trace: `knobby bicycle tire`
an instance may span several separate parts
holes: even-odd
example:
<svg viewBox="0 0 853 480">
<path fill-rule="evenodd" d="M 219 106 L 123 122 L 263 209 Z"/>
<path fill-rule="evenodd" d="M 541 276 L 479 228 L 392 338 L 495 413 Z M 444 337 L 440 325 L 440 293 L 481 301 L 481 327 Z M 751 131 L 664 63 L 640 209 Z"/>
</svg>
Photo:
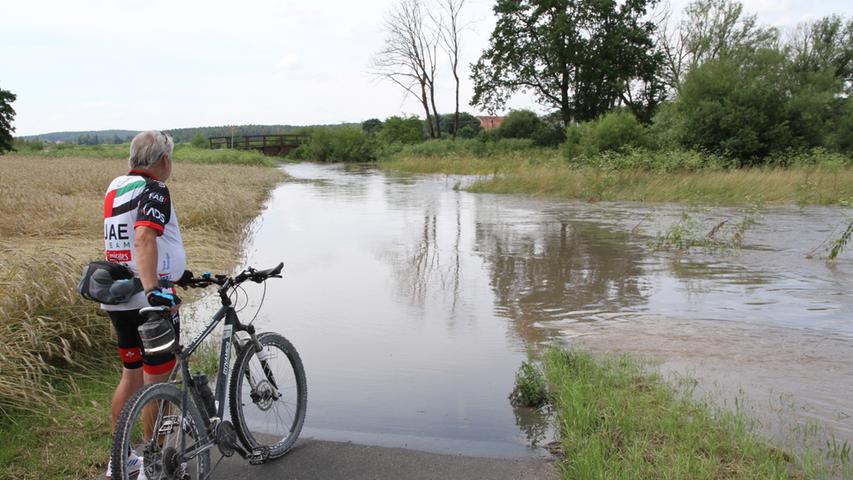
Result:
<svg viewBox="0 0 853 480">
<path fill-rule="evenodd" d="M 272 399 L 263 395 L 270 386 L 261 368 L 256 350 L 251 344 L 238 355 L 231 376 L 229 390 L 231 416 L 238 436 L 243 445 L 250 451 L 262 447 L 269 447 L 269 459 L 281 457 L 291 448 L 297 439 L 304 423 L 307 405 L 307 385 L 305 372 L 300 357 L 291 343 L 281 335 L 271 332 L 266 332 L 258 335 L 258 341 L 264 348 L 265 355 L 271 364 L 282 364 L 281 354 L 287 359 L 288 371 L 277 370 L 275 365 L 270 366 L 275 379 L 277 374 L 282 377 L 275 380 L 279 382 L 293 383 L 296 385 L 277 385 L 282 396 L 278 399 Z M 282 414 L 292 416 L 292 423 L 286 433 L 276 432 L 272 434 L 272 442 L 262 437 L 263 433 L 253 433 L 246 417 L 246 408 L 250 408 L 250 415 L 262 416 L 266 412 L 280 407 L 283 412 L 276 412 L 280 421 Z M 296 401 L 294 408 L 288 408 L 288 402 Z M 251 383 L 248 379 L 247 372 L 253 376 Z M 267 423 L 259 428 L 272 428 Z M 266 437 L 270 438 L 270 432 L 266 431 Z"/>
<path fill-rule="evenodd" d="M 177 417 L 177 426 L 186 440 L 186 447 L 198 444 L 204 444 L 207 440 L 207 435 L 201 415 L 191 399 L 187 396 L 185 411 L 180 415 L 163 415 L 162 401 L 175 406 L 175 409 L 165 413 L 172 414 L 174 410 L 180 410 L 182 402 L 183 392 L 174 385 L 166 383 L 156 383 L 145 386 L 127 401 L 120 413 L 113 436 L 111 456 L 114 480 L 128 480 L 129 476 L 126 467 L 127 452 L 138 445 L 132 445 L 131 435 L 138 434 L 138 422 L 145 406 L 153 403 L 158 405 L 158 413 L 154 426 L 154 432 L 162 432 L 158 435 L 164 438 L 167 428 L 163 428 L 168 418 L 173 416 Z M 193 460 L 195 468 L 196 478 L 206 478 L 210 470 L 210 453 L 206 449 Z M 162 475 L 150 475 L 156 469 L 162 467 L 162 463 L 158 466 L 155 455 L 138 452 L 143 458 L 143 465 L 149 480 L 166 477 Z M 176 433 L 176 438 L 180 438 L 181 433 Z M 153 439 L 147 443 L 152 444 Z"/>
</svg>

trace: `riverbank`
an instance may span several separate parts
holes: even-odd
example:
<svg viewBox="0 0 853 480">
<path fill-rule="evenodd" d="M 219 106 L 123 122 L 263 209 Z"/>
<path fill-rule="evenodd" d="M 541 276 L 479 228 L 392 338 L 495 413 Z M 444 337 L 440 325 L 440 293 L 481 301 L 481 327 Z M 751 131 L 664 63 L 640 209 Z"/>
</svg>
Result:
<svg viewBox="0 0 853 480">
<path fill-rule="evenodd" d="M 709 401 L 697 401 L 693 394 L 696 383 L 687 377 L 674 386 L 664 379 L 650 363 L 636 356 L 608 354 L 592 355 L 584 350 L 551 348 L 543 354 L 541 369 L 528 363 L 520 370 L 518 383 L 527 398 L 547 399 L 553 406 L 559 433 L 560 469 L 564 479 L 584 478 L 846 478 L 850 474 L 849 451 L 845 454 L 840 444 L 827 449 L 789 453 L 765 440 L 756 431 L 757 423 L 737 408 L 732 411 L 721 408 Z"/>
<path fill-rule="evenodd" d="M 382 168 L 412 173 L 436 173 L 474 175 L 481 177 L 463 189 L 472 192 L 510 194 L 594 201 L 680 202 L 700 204 L 734 205 L 754 203 L 820 205 L 850 205 L 853 201 L 853 167 L 828 162 L 801 166 L 734 169 L 701 168 L 689 170 L 680 168 L 647 169 L 638 167 L 576 166 L 567 163 L 557 149 L 533 149 L 528 151 L 508 152 L 482 157 L 464 153 L 434 156 L 398 154 L 378 163 Z M 701 158 L 691 159 L 689 163 L 701 162 Z M 672 160 L 676 165 L 686 160 Z M 695 153 L 684 154 L 694 156 L 702 156 Z"/>
<path fill-rule="evenodd" d="M 84 263 L 102 256 L 101 228 L 102 194 L 111 179 L 126 172 L 126 160 L 111 154 L 108 158 L 44 157 L 29 155 L 5 155 L 0 160 L 0 214 L 5 221 L 0 225 L 0 284 L 5 288 L 0 303 L 0 359 L 4 359 L 0 379 L 0 478 L 67 478 L 96 474 L 105 466 L 109 444 L 109 399 L 117 374 L 114 343 L 108 318 L 101 316 L 95 304 L 81 300 L 74 290 Z M 228 158 L 207 157 L 188 164 L 176 153 L 176 165 L 169 185 L 178 213 L 191 269 L 199 271 L 226 271 L 234 266 L 249 222 L 256 217 L 273 187 L 286 177 L 282 171 L 262 166 L 228 165 Z"/>
</svg>

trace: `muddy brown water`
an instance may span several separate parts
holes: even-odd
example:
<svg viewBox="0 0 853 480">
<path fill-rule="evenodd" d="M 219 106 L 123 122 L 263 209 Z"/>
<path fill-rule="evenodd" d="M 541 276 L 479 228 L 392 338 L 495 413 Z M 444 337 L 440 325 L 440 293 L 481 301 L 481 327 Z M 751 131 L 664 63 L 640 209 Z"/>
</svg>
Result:
<svg viewBox="0 0 853 480">
<path fill-rule="evenodd" d="M 515 457 L 543 455 L 530 440 L 545 441 L 550 432 L 534 415 L 513 409 L 508 400 L 516 371 L 528 352 L 553 343 L 582 344 L 595 350 L 640 352 L 661 361 L 665 371 L 698 377 L 701 390 L 725 404 L 744 397 L 770 433 L 784 437 L 791 428 L 812 422 L 841 439 L 853 440 L 853 263 L 849 254 L 831 266 L 820 258 L 826 247 L 821 245 L 851 212 L 838 208 L 784 206 L 762 209 L 758 223 L 746 231 L 743 248 L 682 253 L 654 250 L 649 243 L 685 212 L 709 225 L 730 217 L 732 223 L 747 215 L 737 208 L 696 209 L 678 205 L 573 202 L 466 193 L 453 188 L 470 178 L 439 175 L 397 175 L 373 169 L 299 164 L 284 167 L 292 179 L 278 187 L 255 225 L 245 254 L 247 264 L 264 267 L 285 261 L 284 279 L 268 282 L 267 296 L 256 325 L 285 334 L 300 352 L 308 375 L 309 407 L 303 435 L 321 439 L 474 455 Z M 252 286 L 247 312 L 253 313 L 262 289 Z"/>
</svg>

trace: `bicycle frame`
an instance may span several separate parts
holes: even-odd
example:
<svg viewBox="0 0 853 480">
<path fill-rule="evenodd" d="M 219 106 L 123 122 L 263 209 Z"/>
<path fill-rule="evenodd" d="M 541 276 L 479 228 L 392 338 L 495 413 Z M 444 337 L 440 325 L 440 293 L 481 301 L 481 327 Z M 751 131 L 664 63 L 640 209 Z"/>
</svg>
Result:
<svg viewBox="0 0 853 480">
<path fill-rule="evenodd" d="M 218 310 L 204 330 L 191 341 L 190 345 L 183 349 L 181 353 L 182 376 L 191 382 L 191 377 L 188 360 L 224 317 L 225 321 L 221 343 L 214 397 L 217 403 L 216 416 L 220 419 L 224 418 L 227 382 L 230 371 L 231 346 L 231 338 L 236 325 L 238 331 L 249 331 L 248 327 L 240 323 L 233 305 L 224 305 Z M 209 417 L 202 404 L 199 409 L 203 411 L 203 417 Z"/>
</svg>

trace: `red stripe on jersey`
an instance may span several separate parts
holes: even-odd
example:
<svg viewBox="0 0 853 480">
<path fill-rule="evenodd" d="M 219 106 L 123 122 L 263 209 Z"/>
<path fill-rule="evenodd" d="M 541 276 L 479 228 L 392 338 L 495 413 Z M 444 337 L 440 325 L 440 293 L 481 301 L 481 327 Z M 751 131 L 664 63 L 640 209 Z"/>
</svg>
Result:
<svg viewBox="0 0 853 480">
<path fill-rule="evenodd" d="M 104 218 L 106 219 L 112 217 L 112 212 L 113 206 L 117 191 L 117 189 L 111 191 L 106 194 L 104 201 Z"/>
</svg>

